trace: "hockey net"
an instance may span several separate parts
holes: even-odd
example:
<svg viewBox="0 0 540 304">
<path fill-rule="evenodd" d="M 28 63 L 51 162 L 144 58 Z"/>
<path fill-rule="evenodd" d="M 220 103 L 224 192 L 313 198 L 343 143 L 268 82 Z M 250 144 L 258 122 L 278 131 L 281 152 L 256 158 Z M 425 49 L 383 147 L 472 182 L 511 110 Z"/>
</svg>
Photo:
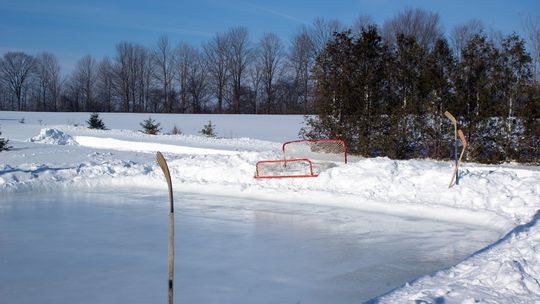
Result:
<svg viewBox="0 0 540 304">
<path fill-rule="evenodd" d="M 347 149 L 346 144 L 343 140 L 329 139 L 305 139 L 285 142 L 282 146 L 282 160 L 264 160 L 257 162 L 256 169 L 255 178 L 287 178 L 316 177 L 323 171 L 334 166 L 340 162 L 347 163 Z"/>
<path fill-rule="evenodd" d="M 308 159 L 290 159 L 288 160 L 266 160 L 258 161 L 256 165 L 256 169 L 255 178 L 292 178 L 315 177 L 319 175 L 314 172 L 312 162 Z"/>
<path fill-rule="evenodd" d="M 340 162 L 347 163 L 347 148 L 346 144 L 343 140 L 333 139 L 305 139 L 301 140 L 298 140 L 286 142 L 282 145 L 283 160 L 305 158 L 309 159 L 313 162 Z"/>
</svg>

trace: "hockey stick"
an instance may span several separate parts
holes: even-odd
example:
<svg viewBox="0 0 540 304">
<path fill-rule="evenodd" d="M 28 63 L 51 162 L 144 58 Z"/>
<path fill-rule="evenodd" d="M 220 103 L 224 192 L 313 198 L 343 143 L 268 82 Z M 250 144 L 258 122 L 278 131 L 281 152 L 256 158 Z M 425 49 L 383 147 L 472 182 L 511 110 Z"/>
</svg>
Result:
<svg viewBox="0 0 540 304">
<path fill-rule="evenodd" d="M 174 212 L 173 195 L 172 182 L 168 166 L 166 161 L 161 152 L 158 151 L 156 155 L 157 161 L 163 172 L 166 179 L 168 185 L 170 205 L 169 222 L 169 231 L 168 254 L 168 303 L 171 304 L 173 303 L 173 289 L 174 267 Z"/>
<path fill-rule="evenodd" d="M 455 166 L 457 167 L 458 160 L 457 155 L 457 121 L 453 115 L 450 112 L 446 111 L 445 110 L 444 114 L 452 123 L 454 127 L 454 135 L 455 133 L 454 142 L 454 154 Z M 452 180 L 451 184 L 453 183 L 454 177 L 457 185 L 459 182 L 457 174 L 458 174 L 456 170 L 454 173 L 454 176 L 452 176 Z"/>
<path fill-rule="evenodd" d="M 463 133 L 461 129 L 457 131 L 459 138 L 462 144 L 462 149 L 458 162 L 455 167 L 453 175 L 449 185 L 449 188 L 452 187 L 454 180 L 454 178 L 458 176 L 458 168 L 461 163 L 465 151 L 468 146 L 468 144 Z"/>
</svg>

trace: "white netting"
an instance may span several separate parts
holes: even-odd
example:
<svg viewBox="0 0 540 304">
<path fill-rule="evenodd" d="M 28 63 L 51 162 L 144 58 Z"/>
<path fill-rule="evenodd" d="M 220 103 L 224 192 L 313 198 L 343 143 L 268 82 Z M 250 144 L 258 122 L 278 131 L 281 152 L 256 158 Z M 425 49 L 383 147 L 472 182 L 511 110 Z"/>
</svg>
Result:
<svg viewBox="0 0 540 304">
<path fill-rule="evenodd" d="M 296 159 L 292 160 L 277 160 L 261 161 L 257 163 L 256 168 L 256 173 L 255 177 L 260 178 L 268 178 L 291 177 L 304 177 L 315 176 L 317 175 L 314 171 L 309 160 L 305 159 Z"/>
<path fill-rule="evenodd" d="M 284 159 L 290 159 L 307 158 L 314 162 L 321 161 L 342 162 L 346 162 L 346 146 L 344 142 L 339 140 L 322 139 L 324 140 L 302 140 L 287 142 L 283 144 L 283 155 Z"/>
</svg>

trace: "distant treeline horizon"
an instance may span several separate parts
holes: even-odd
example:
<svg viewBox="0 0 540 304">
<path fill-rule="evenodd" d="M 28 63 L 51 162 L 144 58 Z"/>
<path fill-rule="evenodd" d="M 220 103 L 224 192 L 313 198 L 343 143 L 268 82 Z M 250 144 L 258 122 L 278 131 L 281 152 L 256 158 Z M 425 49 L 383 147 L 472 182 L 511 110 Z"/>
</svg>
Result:
<svg viewBox="0 0 540 304">
<path fill-rule="evenodd" d="M 317 82 L 313 72 L 319 55 L 337 34 L 349 31 L 352 36 L 360 37 L 362 32 L 369 27 L 375 27 L 385 46 L 390 50 L 396 51 L 398 47 L 397 39 L 400 35 L 410 39 L 426 52 L 430 51 L 438 40 L 445 40 L 453 59 L 456 63 L 462 62 L 462 53 L 470 40 L 478 36 L 500 49 L 505 36 L 493 30 L 487 33 L 479 20 L 473 20 L 455 27 L 445 36 L 438 14 L 420 9 L 406 9 L 378 26 L 369 16 L 360 16 L 352 26 L 345 26 L 338 20 L 328 20 L 318 17 L 311 25 L 300 27 L 295 35 L 286 43 L 274 33 L 266 33 L 256 41 L 250 40 L 248 28 L 240 26 L 218 33 L 197 48 L 183 42 L 173 46 L 167 36 L 160 37 L 154 45 L 146 46 L 131 42 L 117 43 L 115 56 L 97 59 L 90 55 L 83 56 L 69 75 L 62 75 L 57 57 L 53 54 L 45 52 L 33 56 L 22 52 L 7 52 L 0 59 L 0 110 L 35 111 L 53 111 L 191 113 L 316 114 L 315 105 Z M 511 36 L 522 42 L 531 59 L 530 68 L 534 79 L 538 79 L 538 68 L 540 48 L 540 24 L 538 19 L 526 18 L 523 23 L 527 37 Z"/>
</svg>

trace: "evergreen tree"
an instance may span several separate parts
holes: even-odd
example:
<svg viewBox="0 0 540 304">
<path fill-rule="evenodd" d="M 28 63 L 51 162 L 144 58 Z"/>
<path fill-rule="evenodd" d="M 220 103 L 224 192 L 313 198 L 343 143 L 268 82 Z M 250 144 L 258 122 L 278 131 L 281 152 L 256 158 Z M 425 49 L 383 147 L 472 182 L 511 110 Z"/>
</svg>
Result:
<svg viewBox="0 0 540 304">
<path fill-rule="evenodd" d="M 141 123 L 140 124 L 143 128 L 142 132 L 146 134 L 152 135 L 156 135 L 161 131 L 160 124 L 161 123 L 158 123 L 150 117 L 149 118 L 145 120 Z"/>
<path fill-rule="evenodd" d="M 90 119 L 87 122 L 89 130 L 90 129 L 99 129 L 103 130 L 106 129 L 106 128 L 101 118 L 100 118 L 98 113 L 93 113 L 90 115 Z"/>
<path fill-rule="evenodd" d="M 455 80 L 456 104 L 454 116 L 463 118 L 465 134 L 470 144 L 468 156 L 480 161 L 492 163 L 500 162 L 505 158 L 502 150 L 498 148 L 497 138 L 501 135 L 494 120 L 490 119 L 495 113 L 496 106 L 500 101 L 500 78 L 497 77 L 499 53 L 492 42 L 483 35 L 477 34 L 469 40 L 462 51 L 460 64 L 458 66 Z"/>
<path fill-rule="evenodd" d="M 215 130 L 215 125 L 212 124 L 211 120 L 209 120 L 208 124 L 204 125 L 202 130 L 199 133 L 208 137 L 216 137 L 217 135 L 216 131 Z"/>
<path fill-rule="evenodd" d="M 518 122 L 517 117 L 522 117 L 533 116 L 533 113 L 520 111 L 523 107 L 526 101 L 534 97 L 530 95 L 531 91 L 529 88 L 533 82 L 532 65 L 532 59 L 526 50 L 524 40 L 515 34 L 512 34 L 502 40 L 500 58 L 501 62 L 500 66 L 501 90 L 500 94 L 502 99 L 497 110 L 497 116 L 501 117 L 504 124 L 504 134 L 501 139 L 505 154 L 505 161 L 513 160 L 517 157 L 518 141 L 518 134 L 521 130 L 518 126 Z"/>
<path fill-rule="evenodd" d="M 453 113 L 456 112 L 451 107 L 455 102 L 455 95 L 453 89 L 452 78 L 455 68 L 456 60 L 446 40 L 444 39 L 438 39 L 433 48 L 427 57 L 423 76 L 428 96 L 427 103 L 427 115 L 422 123 L 425 136 L 424 138 L 427 150 L 427 156 L 436 159 L 447 159 L 451 157 L 453 142 L 453 135 L 447 132 L 448 128 L 446 120 L 443 113 L 448 110 Z"/>
<path fill-rule="evenodd" d="M 531 164 L 540 165 L 540 86 L 537 84 L 528 88 L 529 93 L 523 104 L 522 108 L 523 131 L 519 137 L 519 146 L 517 158 L 519 161 Z"/>
<path fill-rule="evenodd" d="M 361 30 L 360 37 L 354 38 L 349 31 L 334 34 L 334 39 L 329 42 L 318 57 L 314 69 L 314 77 L 316 81 L 315 98 L 315 110 L 319 117 L 309 117 L 305 120 L 308 128 L 301 129 L 300 135 L 309 138 L 331 138 L 342 139 L 346 141 L 350 152 L 367 156 L 379 153 L 378 148 L 380 143 L 372 140 L 374 133 L 379 135 L 383 132 L 376 132 L 381 121 L 381 114 L 385 112 L 384 95 L 384 78 L 385 58 L 387 51 L 375 26 L 370 26 Z"/>
<path fill-rule="evenodd" d="M 393 53 L 393 61 L 391 61 L 391 68 L 388 74 L 393 90 L 393 105 L 390 110 L 391 130 L 389 139 L 388 154 L 391 158 L 403 159 L 424 156 L 419 154 L 422 150 L 417 145 L 421 140 L 421 135 L 420 117 L 426 113 L 426 93 L 423 75 L 425 71 L 426 51 L 423 47 L 419 45 L 413 36 L 406 36 L 399 34 L 396 39 L 396 46 Z"/>
<path fill-rule="evenodd" d="M 6 150 L 8 150 L 12 147 L 8 146 L 9 140 L 0 137 L 0 152 Z M 0 135 L 2 134 L 0 131 Z"/>
</svg>

